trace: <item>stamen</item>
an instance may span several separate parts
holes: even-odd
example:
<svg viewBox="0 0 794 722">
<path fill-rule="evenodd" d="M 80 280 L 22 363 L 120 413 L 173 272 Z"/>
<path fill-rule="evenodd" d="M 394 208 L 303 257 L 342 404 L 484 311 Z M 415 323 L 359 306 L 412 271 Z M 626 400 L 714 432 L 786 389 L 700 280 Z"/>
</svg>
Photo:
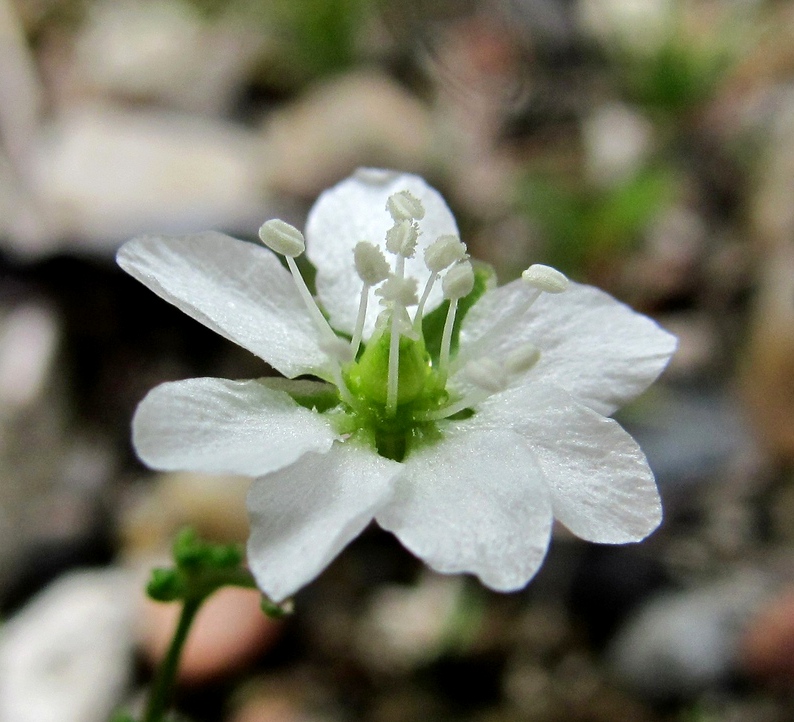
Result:
<svg viewBox="0 0 794 722">
<path fill-rule="evenodd" d="M 259 236 L 263 243 L 275 252 L 285 256 L 287 264 L 302 300 L 320 335 L 320 346 L 334 362 L 331 367 L 335 383 L 343 400 L 353 406 L 355 401 L 345 383 L 341 371 L 341 363 L 347 363 L 350 359 L 350 348 L 337 336 L 320 310 L 310 292 L 298 268 L 294 258 L 306 250 L 303 235 L 299 230 L 279 219 L 273 219 L 263 224 L 259 230 Z"/>
<path fill-rule="evenodd" d="M 363 284 L 361 292 L 357 317 L 356 324 L 350 345 L 351 354 L 354 360 L 358 354 L 361 343 L 368 304 L 369 290 L 370 287 L 366 284 Z"/>
<path fill-rule="evenodd" d="M 386 207 L 395 222 L 393 227 L 386 233 L 386 249 L 397 256 L 395 273 L 384 283 L 379 292 L 385 302 L 391 304 L 391 321 L 388 366 L 386 409 L 387 416 L 391 417 L 396 414 L 399 378 L 399 345 L 401 328 L 406 306 L 416 304 L 416 282 L 411 286 L 406 285 L 404 278 L 405 259 L 414 256 L 420 230 L 414 220 L 424 217 L 424 208 L 419 200 L 406 190 L 392 195 L 388 200 Z"/>
<path fill-rule="evenodd" d="M 413 278 L 402 278 L 392 274 L 381 286 L 376 292 L 385 302 L 399 305 L 405 307 L 412 306 L 417 304 L 417 281 Z"/>
<path fill-rule="evenodd" d="M 439 375 L 445 384 L 448 375 L 452 332 L 459 299 L 467 295 L 472 291 L 474 284 L 474 274 L 471 264 L 467 261 L 463 261 L 450 269 L 443 278 L 442 285 L 444 296 L 450 301 L 442 336 L 439 363 Z"/>
<path fill-rule="evenodd" d="M 273 219 L 264 223 L 259 230 L 259 237 L 266 246 L 278 254 L 288 257 L 295 257 L 301 255 L 305 250 L 305 242 L 303 234 L 295 227 L 279 219 Z"/>
<path fill-rule="evenodd" d="M 286 255 L 286 262 L 303 301 L 318 331 L 329 341 L 333 341 L 337 336 L 320 310 L 310 292 L 301 274 L 293 257 Z"/>
<path fill-rule="evenodd" d="M 399 316 L 400 334 L 414 341 L 418 341 L 422 338 L 421 333 L 416 331 L 414 328 L 412 320 L 406 308 L 402 310 Z"/>
<path fill-rule="evenodd" d="M 349 343 L 344 339 L 337 336 L 330 337 L 323 335 L 319 342 L 319 346 L 327 355 L 339 362 L 339 364 L 346 364 L 351 362 L 354 358 Z"/>
<path fill-rule="evenodd" d="M 405 255 L 399 250 L 389 249 L 389 234 L 387 234 L 386 247 L 393 253 L 397 253 L 395 273 L 385 282 L 384 286 L 394 279 L 392 286 L 395 286 L 395 290 L 387 289 L 386 294 L 392 298 L 382 295 L 383 301 L 391 304 L 391 319 L 387 382 L 386 413 L 387 417 L 392 417 L 396 414 L 399 386 L 399 345 L 401 321 L 401 317 L 405 312 L 405 308 L 400 301 L 401 294 L 396 286 L 404 280 Z M 398 228 L 400 224 L 395 224 L 392 231 Z M 416 238 L 414 237 L 413 243 L 415 247 Z M 379 291 L 385 291 L 382 287 Z"/>
<path fill-rule="evenodd" d="M 388 417 L 393 416 L 396 412 L 399 388 L 399 347 L 401 335 L 415 336 L 406 307 L 417 304 L 416 291 L 416 279 L 391 275 L 376 292 L 391 309 L 390 343 L 389 348 L 387 386 L 386 411 Z M 402 274 L 404 269 L 403 264 L 404 259 L 400 256 L 397 263 L 398 272 Z"/>
<path fill-rule="evenodd" d="M 431 272 L 424 289 L 415 314 L 413 325 L 415 331 L 420 333 L 423 317 L 424 308 L 432 288 L 439 275 L 437 272 Z"/>
<path fill-rule="evenodd" d="M 356 271 L 363 283 L 360 299 L 356 324 L 350 346 L 353 359 L 357 355 L 361 343 L 366 315 L 370 288 L 386 279 L 389 274 L 389 265 L 379 248 L 368 242 L 364 241 L 358 243 L 354 249 L 354 259 Z"/>
<path fill-rule="evenodd" d="M 421 220 L 425 214 L 425 210 L 420 200 L 415 197 L 407 190 L 403 190 L 392 195 L 387 199 L 386 209 L 392 217 L 395 223 L 405 220 Z"/>
<path fill-rule="evenodd" d="M 462 372 L 465 378 L 480 389 L 492 393 L 497 393 L 503 390 L 507 385 L 507 376 L 505 368 L 489 357 L 484 357 L 468 363 Z"/>
<path fill-rule="evenodd" d="M 445 298 L 457 300 L 467 295 L 473 290 L 475 278 L 471 263 L 466 260 L 452 267 L 446 274 L 442 280 L 442 288 Z"/>
<path fill-rule="evenodd" d="M 456 360 L 457 365 L 465 363 L 467 359 L 478 356 L 485 349 L 489 348 L 492 344 L 493 340 L 506 333 L 509 328 L 515 325 L 530 308 L 543 292 L 552 293 L 559 293 L 565 291 L 569 285 L 568 279 L 560 272 L 550 267 L 539 264 L 535 264 L 523 272 L 522 279 L 529 289 L 522 300 L 510 311 L 494 324 L 478 339 L 467 345 L 465 354 L 459 356 Z"/>
<path fill-rule="evenodd" d="M 484 357 L 468 363 L 462 372 L 465 377 L 476 388 L 462 398 L 442 408 L 416 416 L 417 420 L 432 421 L 447 418 L 459 412 L 476 406 L 493 394 L 503 391 L 507 386 L 508 378 L 504 368 L 490 357 Z"/>
<path fill-rule="evenodd" d="M 354 261 L 356 270 L 359 277 L 366 285 L 371 286 L 376 285 L 388 277 L 390 270 L 389 265 L 380 249 L 374 245 L 365 241 L 361 241 L 354 247 Z"/>
<path fill-rule="evenodd" d="M 490 393 L 481 389 L 478 389 L 453 403 L 434 411 L 415 413 L 414 418 L 419 421 L 436 421 L 447 418 L 467 409 L 476 407 L 491 395 Z"/>
<path fill-rule="evenodd" d="M 387 417 L 393 417 L 396 413 L 399 385 L 399 342 L 400 332 L 399 323 L 397 315 L 397 309 L 393 307 L 391 321 L 388 363 L 386 413 Z"/>
<path fill-rule="evenodd" d="M 430 293 L 441 271 L 466 258 L 466 247 L 456 235 L 442 235 L 426 248 L 424 255 L 425 265 L 431 272 L 424 289 L 414 319 L 414 327 L 416 331 L 420 331 L 424 308 Z"/>
<path fill-rule="evenodd" d="M 522 279 L 530 285 L 544 292 L 555 294 L 565 291 L 569 286 L 569 280 L 565 275 L 552 267 L 541 264 L 534 264 L 522 273 Z"/>
<path fill-rule="evenodd" d="M 275 252 L 285 256 L 287 264 L 300 295 L 318 330 L 327 339 L 335 339 L 336 335 L 319 309 L 295 263 L 294 258 L 304 252 L 305 246 L 303 235 L 298 229 L 278 219 L 273 219 L 263 224 L 259 230 L 259 236 L 263 243 Z"/>
<path fill-rule="evenodd" d="M 505 359 L 504 368 L 512 375 L 517 375 L 525 373 L 535 366 L 539 359 L 541 352 L 539 348 L 530 343 L 526 343 L 510 352 Z"/>
<path fill-rule="evenodd" d="M 434 242 L 427 247 L 424 253 L 424 259 L 426 267 L 432 272 L 439 273 L 456 263 L 466 258 L 466 246 L 456 235 L 441 235 Z"/>
<path fill-rule="evenodd" d="M 386 247 L 388 251 L 404 258 L 412 258 L 414 254 L 419 234 L 418 226 L 410 220 L 406 219 L 395 222 L 395 225 L 386 233 Z"/>
</svg>

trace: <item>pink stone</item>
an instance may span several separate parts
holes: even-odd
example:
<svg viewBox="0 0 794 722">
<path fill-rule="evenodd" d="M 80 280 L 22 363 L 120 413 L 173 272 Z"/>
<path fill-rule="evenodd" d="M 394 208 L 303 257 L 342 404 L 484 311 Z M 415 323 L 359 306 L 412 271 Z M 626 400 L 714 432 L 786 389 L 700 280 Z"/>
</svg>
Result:
<svg viewBox="0 0 794 722">
<path fill-rule="evenodd" d="M 260 609 L 260 593 L 255 590 L 228 587 L 218 591 L 206 601 L 195 619 L 183 652 L 178 678 L 182 684 L 199 684 L 238 671 L 258 658 L 274 643 L 280 633 L 281 623 L 267 617 Z M 147 599 L 142 612 L 140 639 L 145 657 L 152 666 L 159 663 L 168 648 L 182 605 L 158 603 Z"/>
</svg>

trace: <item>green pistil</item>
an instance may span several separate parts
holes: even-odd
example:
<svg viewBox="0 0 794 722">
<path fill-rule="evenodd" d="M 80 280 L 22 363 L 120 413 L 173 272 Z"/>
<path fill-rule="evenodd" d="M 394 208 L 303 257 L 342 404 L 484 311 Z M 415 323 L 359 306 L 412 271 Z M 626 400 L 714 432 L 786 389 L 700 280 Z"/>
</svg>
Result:
<svg viewBox="0 0 794 722">
<path fill-rule="evenodd" d="M 399 347 L 399 380 L 397 406 L 394 415 L 389 415 L 386 409 L 389 345 L 389 331 L 375 333 L 359 358 L 345 370 L 345 380 L 356 402 L 355 408 L 348 408 L 338 413 L 335 424 L 339 433 L 358 435 L 373 444 L 381 456 L 401 462 L 410 449 L 430 437 L 437 438 L 438 432 L 435 422 L 417 420 L 417 416 L 445 405 L 449 399 L 442 380 L 433 367 L 423 341 L 401 336 Z"/>
<path fill-rule="evenodd" d="M 387 389 L 390 339 L 388 331 L 380 331 L 370 340 L 359 360 L 353 364 L 348 373 L 348 383 L 352 394 L 365 401 L 385 405 L 387 398 Z M 432 371 L 429 356 L 422 341 L 416 341 L 401 335 L 399 342 L 399 362 L 397 407 L 413 401 L 422 396 Z"/>
</svg>

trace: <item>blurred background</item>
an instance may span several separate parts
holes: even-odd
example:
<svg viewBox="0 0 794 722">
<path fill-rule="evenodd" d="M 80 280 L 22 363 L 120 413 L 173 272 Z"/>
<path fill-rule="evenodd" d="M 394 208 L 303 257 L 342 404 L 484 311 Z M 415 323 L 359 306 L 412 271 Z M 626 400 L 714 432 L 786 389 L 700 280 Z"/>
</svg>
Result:
<svg viewBox="0 0 794 722">
<path fill-rule="evenodd" d="M 316 194 L 363 164 L 421 173 L 448 198 L 472 255 L 492 263 L 504 283 L 534 261 L 555 265 L 576 280 L 597 284 L 678 334 L 681 346 L 662 381 L 617 417 L 639 440 L 656 473 L 665 507 L 664 525 L 642 545 L 590 546 L 558 528 L 545 567 L 524 592 L 494 595 L 469 578 L 432 575 L 387 533 L 371 528 L 295 600 L 296 615 L 278 623 L 262 617 L 256 594 L 232 590 L 217 594 L 198 621 L 181 674 L 179 713 L 195 722 L 788 722 L 794 715 L 794 2 L 765 0 L 0 0 L 0 722 L 104 722 L 118 705 L 139 705 L 153 665 L 169 640 L 175 609 L 144 602 L 146 570 L 165 559 L 175 530 L 188 523 L 216 541 L 246 540 L 245 479 L 150 473 L 137 462 L 129 441 L 129 420 L 141 396 L 160 381 L 206 375 L 245 379 L 270 373 L 263 363 L 182 315 L 115 267 L 114 253 L 123 241 L 139 233 L 217 230 L 252 240 L 263 220 L 277 216 L 301 226 Z"/>
</svg>

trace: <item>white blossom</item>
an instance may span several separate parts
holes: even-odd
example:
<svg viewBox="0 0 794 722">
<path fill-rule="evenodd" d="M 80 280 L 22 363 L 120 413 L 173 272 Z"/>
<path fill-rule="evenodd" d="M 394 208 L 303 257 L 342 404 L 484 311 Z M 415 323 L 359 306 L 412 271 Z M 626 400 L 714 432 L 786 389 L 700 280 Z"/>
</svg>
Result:
<svg viewBox="0 0 794 722">
<path fill-rule="evenodd" d="M 259 356 L 287 378 L 238 381 L 204 378 L 161 384 L 140 403 L 133 422 L 133 439 L 139 458 L 155 469 L 245 474 L 254 477 L 248 500 L 251 522 L 248 562 L 262 590 L 277 602 L 287 598 L 318 575 L 373 519 L 436 571 L 473 573 L 494 590 L 521 589 L 539 569 L 546 552 L 554 517 L 583 539 L 605 543 L 637 542 L 654 530 L 661 520 L 661 506 L 651 470 L 637 444 L 609 415 L 658 377 L 675 348 L 675 339 L 652 321 L 591 286 L 575 284 L 545 266 L 499 288 L 480 266 L 470 296 L 445 300 L 444 274 L 458 271 L 425 264 L 426 250 L 440 237 L 460 235 L 443 197 L 417 176 L 365 168 L 321 195 L 309 215 L 305 230 L 306 254 L 317 270 L 314 300 L 289 255 L 289 271 L 269 249 L 212 232 L 182 237 L 146 236 L 129 241 L 118 254 L 119 265 L 155 292 L 207 326 Z M 361 241 L 390 250 L 390 287 L 422 288 L 422 299 L 378 290 L 383 274 L 361 276 L 353 252 Z M 410 244 L 393 244 L 396 225 L 411 223 Z M 299 231 L 278 225 L 281 236 L 298 238 Z M 429 338 L 431 317 L 441 320 Z"/>
</svg>

